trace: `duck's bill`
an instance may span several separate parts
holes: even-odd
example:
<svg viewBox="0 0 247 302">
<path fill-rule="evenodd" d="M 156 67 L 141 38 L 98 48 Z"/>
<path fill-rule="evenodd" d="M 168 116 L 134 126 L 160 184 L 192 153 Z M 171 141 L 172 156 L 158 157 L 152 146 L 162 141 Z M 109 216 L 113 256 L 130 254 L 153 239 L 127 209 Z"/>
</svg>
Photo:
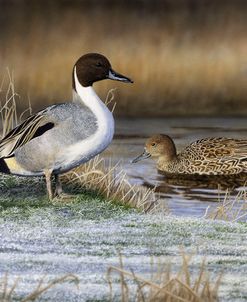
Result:
<svg viewBox="0 0 247 302">
<path fill-rule="evenodd" d="M 114 80 L 120 81 L 128 83 L 133 83 L 133 81 L 129 78 L 114 71 L 115 70 L 110 69 L 108 77 L 109 79 Z"/>
<path fill-rule="evenodd" d="M 148 158 L 152 155 L 145 150 L 144 151 L 141 155 L 140 155 L 134 159 L 133 158 L 132 163 L 135 163 L 141 160 L 143 160 Z"/>
</svg>

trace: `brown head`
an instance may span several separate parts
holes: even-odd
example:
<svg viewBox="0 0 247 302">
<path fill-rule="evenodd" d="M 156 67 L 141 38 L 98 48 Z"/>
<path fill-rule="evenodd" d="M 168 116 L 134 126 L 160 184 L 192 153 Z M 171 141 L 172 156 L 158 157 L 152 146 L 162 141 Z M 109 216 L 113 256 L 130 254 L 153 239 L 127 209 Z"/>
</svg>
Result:
<svg viewBox="0 0 247 302">
<path fill-rule="evenodd" d="M 78 59 L 74 66 L 72 80 L 73 78 L 73 89 L 77 90 L 76 89 L 75 84 L 75 76 L 81 85 L 85 87 L 92 86 L 94 82 L 106 79 L 116 80 L 128 83 L 133 83 L 133 81 L 127 77 L 124 76 L 118 73 L 113 70 L 109 61 L 106 57 L 100 54 L 94 53 L 91 53 L 84 55 Z"/>
<path fill-rule="evenodd" d="M 134 163 L 139 161 L 140 160 L 145 159 L 151 157 L 158 159 L 161 158 L 166 161 L 169 161 L 176 157 L 176 149 L 175 145 L 173 141 L 169 136 L 162 134 L 158 134 L 153 136 L 147 140 L 145 145 L 144 152 L 139 156 L 132 161 Z"/>
</svg>

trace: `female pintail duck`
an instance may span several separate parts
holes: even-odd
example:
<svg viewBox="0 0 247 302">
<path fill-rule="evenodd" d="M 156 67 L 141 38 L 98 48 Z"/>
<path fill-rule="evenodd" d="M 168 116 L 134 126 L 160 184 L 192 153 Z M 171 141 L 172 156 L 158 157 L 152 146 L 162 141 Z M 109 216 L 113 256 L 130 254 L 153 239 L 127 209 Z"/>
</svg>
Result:
<svg viewBox="0 0 247 302">
<path fill-rule="evenodd" d="M 192 143 L 179 153 L 176 152 L 176 148 L 174 142 L 169 136 L 161 134 L 153 136 L 147 140 L 143 153 L 131 162 L 137 162 L 142 159 L 153 157 L 157 162 L 157 166 L 158 170 L 162 171 L 169 175 L 238 175 L 243 173 L 247 175 L 247 140 L 223 138 L 205 138 Z"/>
<path fill-rule="evenodd" d="M 132 80 L 114 71 L 108 59 L 102 55 L 95 53 L 91 53 L 81 56 L 73 67 L 72 77 L 73 95 L 73 101 L 50 106 L 26 119 L 25 121 L 9 132 L 0 142 L 0 172 L 24 176 L 38 176 L 45 175 L 49 200 L 62 194 L 62 188 L 59 179 L 59 175 L 89 160 L 96 155 L 100 153 L 109 145 L 112 140 L 114 131 L 114 120 L 112 114 L 97 95 L 92 87 L 94 82 L 106 79 L 116 80 L 132 84 Z M 51 176 L 55 174 L 56 184 L 56 190 L 53 192 L 51 184 Z"/>
</svg>

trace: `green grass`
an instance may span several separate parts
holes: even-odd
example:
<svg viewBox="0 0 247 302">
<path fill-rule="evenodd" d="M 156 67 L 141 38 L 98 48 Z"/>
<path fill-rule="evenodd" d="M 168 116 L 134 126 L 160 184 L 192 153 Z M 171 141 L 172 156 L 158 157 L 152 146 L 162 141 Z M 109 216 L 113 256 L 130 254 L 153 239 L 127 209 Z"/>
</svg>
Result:
<svg viewBox="0 0 247 302">
<path fill-rule="evenodd" d="M 82 217 L 83 219 L 96 220 L 106 219 L 128 213 L 133 212 L 128 206 L 110 202 L 94 191 L 86 191 L 81 188 L 81 192 L 74 190 L 73 186 L 65 186 L 65 190 L 70 193 L 75 193 L 75 199 L 69 202 L 50 202 L 46 194 L 46 189 L 44 179 L 40 178 L 29 178 L 1 175 L 0 178 L 0 218 L 3 219 L 12 219 L 10 220 L 20 219 L 20 216 L 26 219 L 38 212 L 42 215 L 52 215 L 54 220 L 56 217 L 57 219 L 69 217 L 69 218 Z"/>
</svg>

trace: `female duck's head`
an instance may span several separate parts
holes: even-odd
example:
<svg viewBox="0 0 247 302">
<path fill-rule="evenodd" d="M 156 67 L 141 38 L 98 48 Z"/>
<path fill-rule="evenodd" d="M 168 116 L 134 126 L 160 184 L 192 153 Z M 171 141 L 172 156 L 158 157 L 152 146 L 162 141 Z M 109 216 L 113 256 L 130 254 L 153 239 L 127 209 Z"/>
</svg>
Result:
<svg viewBox="0 0 247 302">
<path fill-rule="evenodd" d="M 175 145 L 173 141 L 169 136 L 162 134 L 158 134 L 153 136 L 147 140 L 145 145 L 144 152 L 139 156 L 132 161 L 132 163 L 135 163 L 143 159 L 145 159 L 151 157 L 158 159 L 159 158 L 163 158 L 163 159 L 168 161 L 173 159 L 176 155 L 176 149 Z"/>
<path fill-rule="evenodd" d="M 84 55 L 78 59 L 74 66 L 73 71 L 73 87 L 76 91 L 75 80 L 76 76 L 80 84 L 85 87 L 92 86 L 94 82 L 100 81 L 101 80 L 108 79 L 120 81 L 128 83 L 133 83 L 133 81 L 127 77 L 122 75 L 118 73 L 113 70 L 109 61 L 106 57 L 100 54 L 94 53 L 91 53 Z"/>
</svg>

